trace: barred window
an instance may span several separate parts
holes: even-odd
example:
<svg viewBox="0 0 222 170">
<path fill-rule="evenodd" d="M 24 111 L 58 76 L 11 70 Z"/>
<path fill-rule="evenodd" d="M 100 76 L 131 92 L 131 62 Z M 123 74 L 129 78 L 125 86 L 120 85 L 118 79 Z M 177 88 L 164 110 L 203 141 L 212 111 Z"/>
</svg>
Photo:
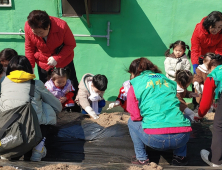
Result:
<svg viewBox="0 0 222 170">
<path fill-rule="evenodd" d="M 62 0 L 62 12 L 63 16 L 81 16 L 84 14 L 86 14 L 85 2 L 87 2 L 88 9 L 88 13 L 91 14 L 116 14 L 120 13 L 121 1 L 122 0 L 86 0 L 88 1 L 80 0 Z"/>
<path fill-rule="evenodd" d="M 12 6 L 11 1 L 12 0 L 0 0 L 0 7 L 11 7 Z"/>
</svg>

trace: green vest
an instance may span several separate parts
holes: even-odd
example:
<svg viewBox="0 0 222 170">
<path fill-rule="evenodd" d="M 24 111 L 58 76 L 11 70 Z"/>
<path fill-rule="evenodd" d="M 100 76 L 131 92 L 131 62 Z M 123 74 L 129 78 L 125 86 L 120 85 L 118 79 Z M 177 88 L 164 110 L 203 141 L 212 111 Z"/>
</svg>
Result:
<svg viewBox="0 0 222 170">
<path fill-rule="evenodd" d="M 142 123 L 142 128 L 156 128 L 177 127 L 181 127 L 190 126 L 190 121 L 184 117 L 183 113 L 179 110 L 180 102 L 176 96 L 177 90 L 177 83 L 169 79 L 165 75 L 158 73 L 154 73 L 148 70 L 143 72 L 138 76 L 131 80 L 131 83 L 134 89 L 135 95 L 139 103 L 140 114 L 143 118 Z"/>
<path fill-rule="evenodd" d="M 210 74 L 209 73 L 207 77 L 212 77 L 214 79 L 216 87 L 215 92 L 215 100 L 217 101 L 219 98 L 222 91 L 222 65 L 217 66 Z"/>
</svg>

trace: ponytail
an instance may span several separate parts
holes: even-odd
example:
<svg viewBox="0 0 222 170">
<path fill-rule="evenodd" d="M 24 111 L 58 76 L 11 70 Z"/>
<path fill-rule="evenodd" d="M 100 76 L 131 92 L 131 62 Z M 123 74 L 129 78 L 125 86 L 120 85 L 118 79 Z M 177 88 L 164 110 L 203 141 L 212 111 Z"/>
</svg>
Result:
<svg viewBox="0 0 222 170">
<path fill-rule="evenodd" d="M 169 49 L 166 50 L 165 54 L 166 58 L 170 53 L 170 49 L 174 47 L 175 43 L 171 43 L 173 44 L 170 44 Z"/>
<path fill-rule="evenodd" d="M 64 67 L 66 68 L 52 68 L 47 72 L 47 76 L 48 80 L 53 79 L 55 79 L 56 74 L 57 76 L 66 77 L 68 79 L 70 75 L 71 69 L 70 71 L 69 67 Z"/>
<path fill-rule="evenodd" d="M 187 70 L 178 70 L 176 73 L 176 80 L 177 84 L 181 85 L 184 89 L 186 88 L 187 84 L 191 83 L 192 79 L 193 81 L 193 76 L 191 72 Z"/>
<path fill-rule="evenodd" d="M 191 52 L 189 46 L 184 43 L 186 42 L 182 41 L 179 40 L 175 42 L 171 44 L 170 43 L 169 49 L 166 50 L 165 55 L 167 58 L 170 53 L 170 49 L 173 48 L 173 49 L 178 45 L 180 45 L 183 49 L 185 52 L 187 48 L 188 50 L 188 54 L 187 55 L 189 59 L 191 55 Z"/>
<path fill-rule="evenodd" d="M 188 51 L 187 55 L 190 60 L 191 52 L 188 45 L 185 45 L 185 48 L 189 50 Z"/>
</svg>

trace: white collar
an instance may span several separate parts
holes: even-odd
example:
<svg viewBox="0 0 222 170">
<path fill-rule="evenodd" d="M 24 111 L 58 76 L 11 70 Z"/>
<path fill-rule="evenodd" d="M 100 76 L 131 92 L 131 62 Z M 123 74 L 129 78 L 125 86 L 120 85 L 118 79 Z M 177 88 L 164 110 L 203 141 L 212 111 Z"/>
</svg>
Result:
<svg viewBox="0 0 222 170">
<path fill-rule="evenodd" d="M 209 73 L 209 72 L 206 66 L 204 65 L 206 64 L 202 64 L 197 67 L 197 68 L 204 73 Z"/>
<path fill-rule="evenodd" d="M 177 93 L 183 93 L 184 91 L 183 87 L 182 89 L 177 83 Z"/>
</svg>

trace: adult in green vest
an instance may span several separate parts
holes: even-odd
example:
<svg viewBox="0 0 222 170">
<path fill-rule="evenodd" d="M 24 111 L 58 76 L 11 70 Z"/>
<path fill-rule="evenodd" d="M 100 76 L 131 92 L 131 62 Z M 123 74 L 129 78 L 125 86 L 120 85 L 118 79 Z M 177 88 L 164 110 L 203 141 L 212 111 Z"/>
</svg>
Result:
<svg viewBox="0 0 222 170">
<path fill-rule="evenodd" d="M 221 96 L 222 90 L 222 56 L 218 54 L 211 58 L 211 60 L 209 66 L 209 68 L 211 72 L 207 77 L 207 78 L 204 84 L 204 88 L 202 97 L 198 111 L 198 117 L 196 118 L 201 118 L 205 116 L 210 108 L 214 99 L 217 103 L 217 106 L 214 118 L 213 127 L 212 134 L 213 132 L 211 147 L 211 151 L 210 151 L 203 149 L 200 153 L 203 160 L 209 165 L 213 167 L 222 167 L 222 94 Z"/>
<path fill-rule="evenodd" d="M 132 163 L 135 164 L 143 164 L 141 165 L 149 164 L 148 156 L 146 152 L 145 145 L 157 150 L 166 150 L 173 149 L 173 157 L 172 164 L 178 166 L 182 166 L 188 163 L 186 156 L 187 147 L 186 145 L 189 139 L 190 133 L 192 130 L 190 122 L 179 109 L 180 103 L 176 96 L 177 90 L 177 86 L 175 82 L 167 78 L 152 62 L 145 58 L 140 58 L 133 61 L 130 66 L 128 71 L 133 79 L 131 81 L 132 86 L 130 88 L 127 95 L 127 109 L 131 116 L 128 122 L 129 131 L 133 142 L 136 156 L 132 158 Z"/>
</svg>

